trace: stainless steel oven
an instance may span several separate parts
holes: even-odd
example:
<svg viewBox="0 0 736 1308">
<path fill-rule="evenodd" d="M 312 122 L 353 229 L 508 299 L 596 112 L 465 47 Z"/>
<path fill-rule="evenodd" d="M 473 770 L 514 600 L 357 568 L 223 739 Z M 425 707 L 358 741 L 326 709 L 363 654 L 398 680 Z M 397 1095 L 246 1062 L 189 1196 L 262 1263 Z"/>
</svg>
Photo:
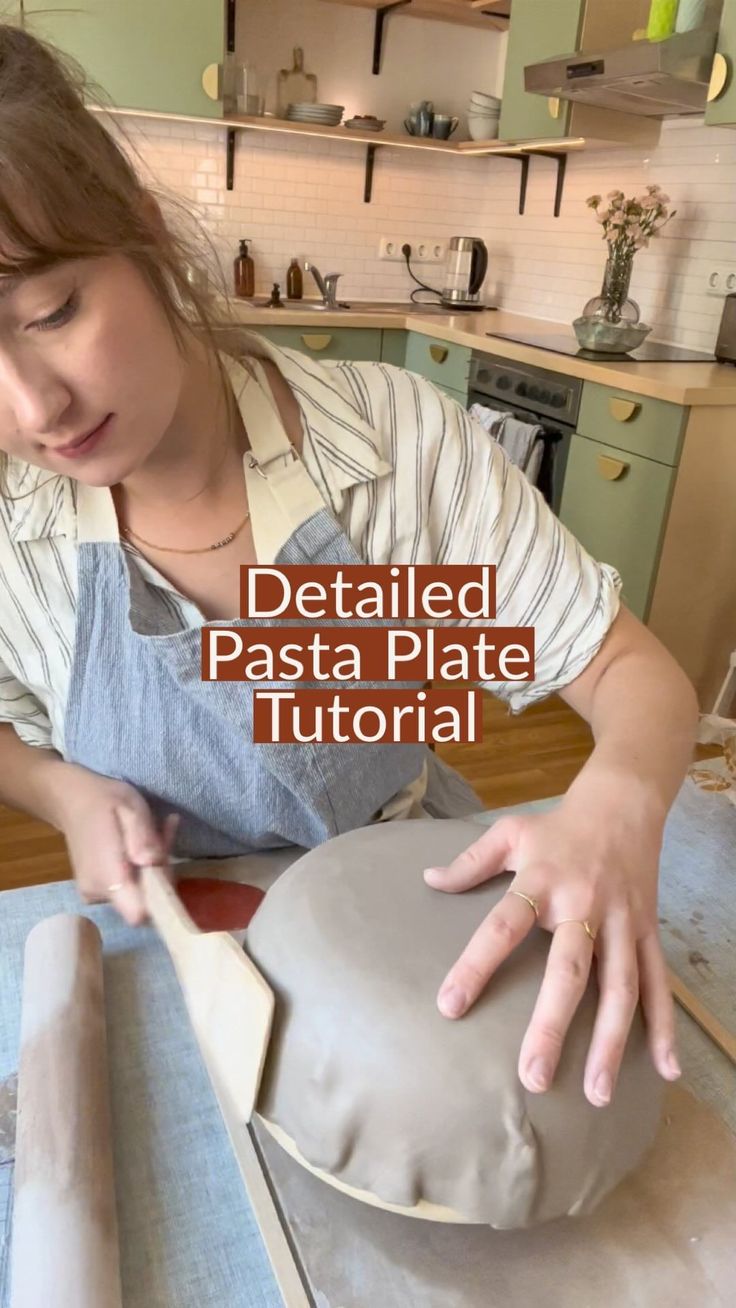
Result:
<svg viewBox="0 0 736 1308">
<path fill-rule="evenodd" d="M 512 413 L 523 421 L 539 425 L 544 443 L 544 453 L 537 483 L 538 488 L 555 513 L 559 512 L 571 436 L 576 429 L 583 384 L 581 380 L 531 365 L 483 353 L 472 355 L 468 405 L 479 403 L 489 408 Z"/>
</svg>

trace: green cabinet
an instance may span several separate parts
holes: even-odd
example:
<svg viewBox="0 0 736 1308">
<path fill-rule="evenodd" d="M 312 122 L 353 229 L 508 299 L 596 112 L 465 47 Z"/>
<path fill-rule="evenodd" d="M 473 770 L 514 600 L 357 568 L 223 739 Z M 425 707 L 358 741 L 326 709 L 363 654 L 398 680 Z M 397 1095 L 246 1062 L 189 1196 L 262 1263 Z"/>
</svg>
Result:
<svg viewBox="0 0 736 1308">
<path fill-rule="evenodd" d="M 82 0 L 78 6 L 68 0 L 25 0 L 26 28 L 75 58 L 103 94 L 98 98 L 112 102 L 115 106 L 218 118 L 222 113 L 222 103 L 209 98 L 202 86 L 202 74 L 208 65 L 224 61 L 225 0 Z"/>
<path fill-rule="evenodd" d="M 401 367 L 405 367 L 408 332 L 402 329 L 385 329 L 382 333 L 381 353 L 380 357 L 382 362 L 386 362 Z"/>
<path fill-rule="evenodd" d="M 299 351 L 316 358 L 378 361 L 381 357 L 381 341 L 382 333 L 380 329 L 334 328 L 315 326 L 306 327 L 254 326 L 252 330 L 281 346 Z"/>
<path fill-rule="evenodd" d="M 519 140 L 537 138 L 553 140 L 567 135 L 570 115 L 570 103 L 561 102 L 551 107 L 546 97 L 527 93 L 524 87 L 524 69 L 526 65 L 571 52 L 578 48 L 585 0 L 513 0 L 509 33 L 499 132 L 501 140 Z"/>
<path fill-rule="evenodd" d="M 405 364 L 406 368 L 423 376 L 444 388 L 449 388 L 462 396 L 463 400 L 467 398 L 469 382 L 471 355 L 470 348 L 427 336 L 417 332 L 409 332 L 406 349 Z"/>
<path fill-rule="evenodd" d="M 467 392 L 463 392 L 456 389 L 435 383 L 438 389 L 442 391 L 448 396 L 453 399 L 464 408 L 467 408 Z"/>
<path fill-rule="evenodd" d="M 647 619 L 676 472 L 675 468 L 576 433 L 572 438 L 565 476 L 559 518 L 593 557 L 616 567 L 623 579 L 623 602 L 643 621 Z"/>
<path fill-rule="evenodd" d="M 724 0 L 717 50 L 725 62 L 726 82 L 722 93 L 714 100 L 707 105 L 705 119 L 706 125 L 736 125 L 736 0 Z"/>
<path fill-rule="evenodd" d="M 604 441 L 635 454 L 670 465 L 676 465 L 679 461 L 689 410 L 672 403 L 605 386 L 597 383 L 585 382 L 577 426 L 578 432 L 595 440 Z"/>
</svg>

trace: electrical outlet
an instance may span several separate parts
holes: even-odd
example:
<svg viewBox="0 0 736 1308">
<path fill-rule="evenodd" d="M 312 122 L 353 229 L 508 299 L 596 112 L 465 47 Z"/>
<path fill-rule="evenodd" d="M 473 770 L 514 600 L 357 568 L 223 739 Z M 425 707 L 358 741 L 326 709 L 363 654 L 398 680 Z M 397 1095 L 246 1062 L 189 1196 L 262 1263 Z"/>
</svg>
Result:
<svg viewBox="0 0 736 1308">
<path fill-rule="evenodd" d="M 444 263 L 447 255 L 447 246 L 445 241 L 436 238 L 422 237 L 410 239 L 403 237 L 381 237 L 379 245 L 379 259 L 404 262 L 404 256 L 402 252 L 402 245 L 407 244 L 411 245 L 411 263 Z"/>
<path fill-rule="evenodd" d="M 705 290 L 708 295 L 722 297 L 728 294 L 736 293 L 736 264 L 726 264 L 712 267 L 707 273 Z"/>
</svg>

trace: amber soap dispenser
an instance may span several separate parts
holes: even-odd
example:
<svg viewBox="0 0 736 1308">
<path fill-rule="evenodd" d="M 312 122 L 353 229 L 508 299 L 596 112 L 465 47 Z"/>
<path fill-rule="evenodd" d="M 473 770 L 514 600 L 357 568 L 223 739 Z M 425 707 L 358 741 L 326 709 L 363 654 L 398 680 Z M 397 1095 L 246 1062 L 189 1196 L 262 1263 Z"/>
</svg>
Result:
<svg viewBox="0 0 736 1308">
<path fill-rule="evenodd" d="M 255 290 L 255 270 L 254 261 L 248 250 L 248 238 L 244 238 L 239 241 L 240 252 L 234 261 L 234 287 L 236 296 L 243 298 L 250 298 L 254 296 Z"/>
</svg>

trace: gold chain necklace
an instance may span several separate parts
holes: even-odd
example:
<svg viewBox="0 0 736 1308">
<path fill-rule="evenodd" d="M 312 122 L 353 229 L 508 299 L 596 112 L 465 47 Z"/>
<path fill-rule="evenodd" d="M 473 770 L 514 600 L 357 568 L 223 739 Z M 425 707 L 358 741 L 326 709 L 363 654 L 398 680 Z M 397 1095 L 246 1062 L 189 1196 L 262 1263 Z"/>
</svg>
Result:
<svg viewBox="0 0 736 1308">
<path fill-rule="evenodd" d="M 224 547 L 232 542 L 244 528 L 250 517 L 250 509 L 244 518 L 236 528 L 222 539 L 207 547 L 195 549 L 183 549 L 158 545 L 138 535 L 129 528 L 122 528 L 123 535 L 135 540 L 148 547 L 163 552 L 170 552 L 182 554 L 200 554 L 210 552 Z M 37 485 L 31 490 L 18 496 L 3 495 L 3 498 L 11 502 L 16 502 L 33 494 L 43 486 L 59 478 L 60 474 L 56 475 Z"/>
<path fill-rule="evenodd" d="M 163 552 L 171 552 L 179 554 L 201 554 L 220 549 L 232 542 L 244 528 L 250 517 L 250 509 L 238 526 L 225 537 L 206 547 L 194 549 L 185 549 L 158 545 L 143 538 L 129 528 L 123 527 L 122 531 L 124 535 L 135 540 L 148 547 Z"/>
</svg>

